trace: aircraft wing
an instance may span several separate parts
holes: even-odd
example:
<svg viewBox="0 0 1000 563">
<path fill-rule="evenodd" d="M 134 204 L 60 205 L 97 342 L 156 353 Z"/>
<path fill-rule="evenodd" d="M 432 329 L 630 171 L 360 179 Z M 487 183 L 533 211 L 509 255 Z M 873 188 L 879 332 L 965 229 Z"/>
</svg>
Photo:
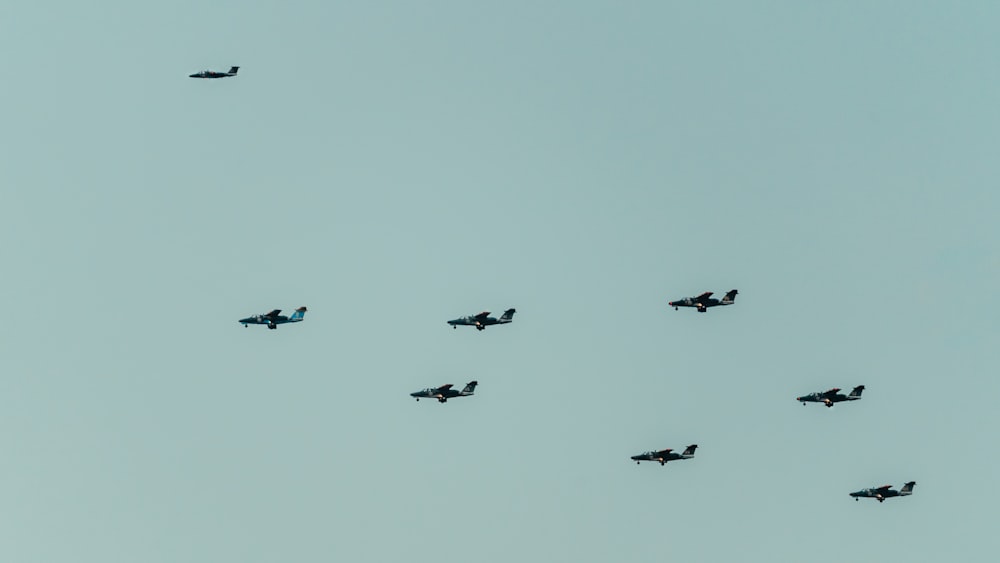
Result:
<svg viewBox="0 0 1000 563">
<path fill-rule="evenodd" d="M 670 453 L 673 450 L 670 448 L 664 450 L 656 452 L 657 456 L 662 457 Z"/>
<path fill-rule="evenodd" d="M 440 393 L 448 390 L 454 385 L 452 384 L 446 384 L 442 386 L 435 389 L 436 392 Z"/>
<path fill-rule="evenodd" d="M 491 312 L 485 311 L 474 316 L 475 319 L 479 320 L 483 320 L 487 318 Z"/>
<path fill-rule="evenodd" d="M 714 293 L 709 291 L 702 294 L 697 297 L 696 300 L 700 300 L 707 299 L 713 295 L 713 294 Z"/>
<path fill-rule="evenodd" d="M 824 392 L 823 393 L 824 396 L 830 396 L 835 395 L 842 389 L 838 388 L 833 388 Z"/>
<path fill-rule="evenodd" d="M 276 317 L 280 314 L 281 310 L 279 309 L 275 309 L 263 316 L 270 317 Z"/>
<path fill-rule="evenodd" d="M 875 491 L 884 492 L 888 490 L 893 486 L 891 485 L 883 485 L 885 486 L 878 487 Z"/>
</svg>

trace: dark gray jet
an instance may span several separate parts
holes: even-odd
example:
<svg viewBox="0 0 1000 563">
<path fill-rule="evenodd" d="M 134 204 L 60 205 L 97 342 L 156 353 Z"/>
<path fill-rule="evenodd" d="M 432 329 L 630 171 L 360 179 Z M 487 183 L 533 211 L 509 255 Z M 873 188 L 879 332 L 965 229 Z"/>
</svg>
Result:
<svg viewBox="0 0 1000 563">
<path fill-rule="evenodd" d="M 823 403 L 828 407 L 832 407 L 835 403 L 847 401 L 861 400 L 861 395 L 866 386 L 860 385 L 853 389 L 849 395 L 839 394 L 840 388 L 833 388 L 827 391 L 814 393 L 795 398 L 804 405 L 808 402 L 818 402 Z"/>
<path fill-rule="evenodd" d="M 232 66 L 228 72 L 220 72 L 207 70 L 197 73 L 189 75 L 189 77 L 211 79 L 229 77 L 235 77 L 240 67 L 238 66 Z"/>
<path fill-rule="evenodd" d="M 290 317 L 286 316 L 280 315 L 281 310 L 277 309 L 265 314 L 248 317 L 237 321 L 246 327 L 250 324 L 265 324 L 270 329 L 276 329 L 278 324 L 294 323 L 303 321 L 307 308 L 304 306 L 297 309 Z"/>
<path fill-rule="evenodd" d="M 471 381 L 460 391 L 452 390 L 453 384 L 448 384 L 435 388 L 429 388 L 409 394 L 417 400 L 418 402 L 420 398 L 432 398 L 436 399 L 441 403 L 445 403 L 450 398 L 472 396 L 478 383 L 477 381 Z"/>
<path fill-rule="evenodd" d="M 448 321 L 447 323 L 457 329 L 458 325 L 469 326 L 475 326 L 477 330 L 483 331 L 487 326 L 501 324 L 511 323 L 513 316 L 516 311 L 514 308 L 509 308 L 499 319 L 489 316 L 489 312 L 483 312 L 477 315 L 464 317 Z"/>
<path fill-rule="evenodd" d="M 680 307 L 696 307 L 698 312 L 707 312 L 707 309 L 711 307 L 731 305 L 734 304 L 736 295 L 738 294 L 738 290 L 734 289 L 725 294 L 721 300 L 712 298 L 713 292 L 706 292 L 696 297 L 691 297 L 685 298 L 675 301 L 667 302 L 671 306 L 676 310 Z"/>
<path fill-rule="evenodd" d="M 851 497 L 855 498 L 856 501 L 862 498 L 875 498 L 881 503 L 887 498 L 902 496 L 907 496 L 912 494 L 915 481 L 906 482 L 900 491 L 893 490 L 891 485 L 885 485 L 881 487 L 865 489 L 850 493 Z"/>
<path fill-rule="evenodd" d="M 668 461 L 689 459 L 693 458 L 698 445 L 694 443 L 685 449 L 681 454 L 672 453 L 672 449 L 667 449 L 659 451 L 650 451 L 630 457 L 639 464 L 642 461 L 658 461 L 661 465 L 665 465 Z"/>
</svg>

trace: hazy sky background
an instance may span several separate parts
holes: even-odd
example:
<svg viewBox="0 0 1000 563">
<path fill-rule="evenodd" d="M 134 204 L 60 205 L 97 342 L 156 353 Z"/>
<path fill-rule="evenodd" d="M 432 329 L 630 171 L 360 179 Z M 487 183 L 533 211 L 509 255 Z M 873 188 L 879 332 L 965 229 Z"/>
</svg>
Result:
<svg viewBox="0 0 1000 563">
<path fill-rule="evenodd" d="M 13 2 L 0 9 L 2 155 L 0 202 L 5 323 L 0 326 L 0 560 L 20 563 L 432 561 L 994 561 L 997 501 L 998 287 L 1000 280 L 997 183 L 1000 5 L 993 2 L 273 2 L 109 2 Z M 737 305 L 703 314 L 666 307 L 671 298 L 739 288 Z M 307 305 L 306 322 L 271 331 L 234 322 L 246 315 Z M 866 384 L 865 400 L 829 409 L 793 401 L 803 393 Z M 414 389 L 479 379 L 476 397 L 439 404 L 409 398 Z M 484 331 L 447 328 L 447 318 L 517 307 L 515 323 Z M 694 461 L 636 466 L 630 454 L 699 443 Z M 855 502 L 849 491 L 912 480 L 919 484 L 911 498 Z M 188 73 L 241 65 L 238 78 L 193 81 Z"/>
</svg>

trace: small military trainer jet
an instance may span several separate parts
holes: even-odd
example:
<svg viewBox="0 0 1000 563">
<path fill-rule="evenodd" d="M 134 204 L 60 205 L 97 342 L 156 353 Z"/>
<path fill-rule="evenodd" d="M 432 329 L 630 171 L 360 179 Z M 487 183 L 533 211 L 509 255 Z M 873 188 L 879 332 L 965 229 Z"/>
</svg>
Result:
<svg viewBox="0 0 1000 563">
<path fill-rule="evenodd" d="M 696 297 L 690 297 L 668 302 L 668 305 L 672 306 L 676 310 L 680 307 L 696 307 L 698 312 L 706 312 L 709 307 L 733 305 L 739 290 L 733 289 L 725 294 L 721 300 L 712 298 L 713 292 L 706 292 Z"/>
<path fill-rule="evenodd" d="M 220 72 L 208 70 L 189 75 L 192 78 L 202 78 L 211 79 L 229 77 L 235 77 L 240 67 L 238 66 L 232 66 L 228 72 Z"/>
<path fill-rule="evenodd" d="M 490 316 L 488 310 L 477 315 L 464 317 L 447 321 L 447 323 L 457 329 L 458 325 L 475 326 L 477 330 L 483 331 L 487 326 L 501 324 L 511 323 L 513 316 L 516 311 L 514 308 L 510 308 L 498 319 Z"/>
<path fill-rule="evenodd" d="M 676 460 L 690 459 L 694 457 L 695 451 L 698 447 L 697 444 L 692 444 L 685 449 L 681 454 L 672 453 L 672 449 L 667 449 L 659 451 L 650 451 L 630 457 L 639 464 L 642 461 L 658 461 L 662 465 L 669 461 Z"/>
<path fill-rule="evenodd" d="M 418 402 L 420 398 L 432 398 L 436 399 L 441 403 L 445 403 L 450 398 L 472 396 L 478 383 L 477 381 L 471 381 L 460 391 L 452 389 L 453 384 L 448 384 L 435 388 L 429 388 L 409 394 L 417 400 Z"/>
<path fill-rule="evenodd" d="M 258 315 L 245 318 L 238 321 L 246 327 L 250 324 L 266 324 L 269 329 L 276 329 L 278 324 L 294 323 L 303 321 L 307 308 L 304 306 L 299 308 L 290 316 L 286 316 L 280 315 L 281 309 L 276 309 L 266 314 Z"/>
<path fill-rule="evenodd" d="M 885 485 L 881 487 L 865 489 L 850 493 L 851 497 L 855 498 L 856 501 L 862 498 L 875 498 L 881 503 L 887 498 L 902 496 L 907 496 L 912 494 L 915 481 L 906 482 L 900 491 L 893 490 L 891 485 Z"/>
<path fill-rule="evenodd" d="M 828 407 L 832 407 L 835 403 L 847 401 L 861 400 L 861 395 L 866 386 L 860 385 L 853 389 L 849 395 L 839 394 L 840 388 L 833 388 L 824 392 L 818 392 L 795 398 L 804 405 L 808 402 L 818 402 L 823 403 Z"/>
</svg>

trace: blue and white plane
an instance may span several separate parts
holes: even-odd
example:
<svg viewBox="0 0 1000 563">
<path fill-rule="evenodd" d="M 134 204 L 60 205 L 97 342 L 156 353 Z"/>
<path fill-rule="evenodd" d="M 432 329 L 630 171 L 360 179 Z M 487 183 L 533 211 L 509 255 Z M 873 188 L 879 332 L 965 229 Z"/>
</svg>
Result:
<svg viewBox="0 0 1000 563">
<path fill-rule="evenodd" d="M 865 387 L 864 385 L 859 385 L 853 389 L 849 395 L 842 394 L 840 388 L 833 388 L 823 392 L 817 392 L 795 398 L 804 405 L 808 402 L 824 403 L 827 407 L 831 407 L 836 403 L 850 401 L 860 400 Z"/>
<path fill-rule="evenodd" d="M 194 78 L 212 79 L 230 77 L 234 77 L 238 74 L 239 66 L 232 66 L 228 72 L 222 72 L 207 70 L 189 75 L 189 77 Z"/>
<path fill-rule="evenodd" d="M 886 485 L 879 487 L 865 489 L 850 493 L 851 497 L 855 498 L 856 501 L 862 498 L 876 498 L 880 503 L 889 498 L 900 496 L 908 496 L 912 494 L 915 485 L 915 481 L 906 482 L 900 491 L 893 490 L 891 485 Z"/>
<path fill-rule="evenodd" d="M 304 320 L 304 315 L 307 310 L 305 306 L 299 308 L 290 316 L 286 316 L 280 315 L 281 309 L 276 309 L 268 313 L 253 316 L 241 319 L 237 321 L 246 327 L 251 324 L 267 325 L 268 329 L 276 329 L 278 325 L 283 324 L 300 322 Z"/>
<path fill-rule="evenodd" d="M 475 326 L 477 330 L 482 331 L 488 326 L 500 324 L 507 324 L 512 322 L 516 309 L 510 308 L 498 319 L 494 317 L 490 317 L 490 312 L 485 311 L 475 315 L 460 318 L 447 321 L 448 324 L 457 330 L 457 326 Z"/>
<path fill-rule="evenodd" d="M 663 465 L 669 461 L 690 459 L 694 457 L 698 444 L 691 444 L 681 454 L 673 453 L 673 450 L 669 448 L 664 450 L 643 452 L 630 458 L 638 464 L 642 461 L 655 461 Z"/>
<path fill-rule="evenodd" d="M 726 306 L 734 304 L 738 290 L 734 289 L 725 294 L 721 300 L 712 298 L 713 292 L 705 292 L 699 296 L 683 298 L 678 300 L 668 302 L 668 305 L 674 307 L 675 311 L 680 307 L 694 307 L 697 311 L 702 313 L 707 312 L 708 308 L 719 306 Z"/>
<path fill-rule="evenodd" d="M 419 391 L 411 393 L 410 396 L 416 398 L 417 402 L 422 398 L 430 398 L 435 399 L 441 403 L 445 403 L 450 398 L 473 396 L 479 381 L 471 381 L 460 391 L 453 389 L 453 384 L 446 384 L 436 388 L 429 388 Z"/>
</svg>

